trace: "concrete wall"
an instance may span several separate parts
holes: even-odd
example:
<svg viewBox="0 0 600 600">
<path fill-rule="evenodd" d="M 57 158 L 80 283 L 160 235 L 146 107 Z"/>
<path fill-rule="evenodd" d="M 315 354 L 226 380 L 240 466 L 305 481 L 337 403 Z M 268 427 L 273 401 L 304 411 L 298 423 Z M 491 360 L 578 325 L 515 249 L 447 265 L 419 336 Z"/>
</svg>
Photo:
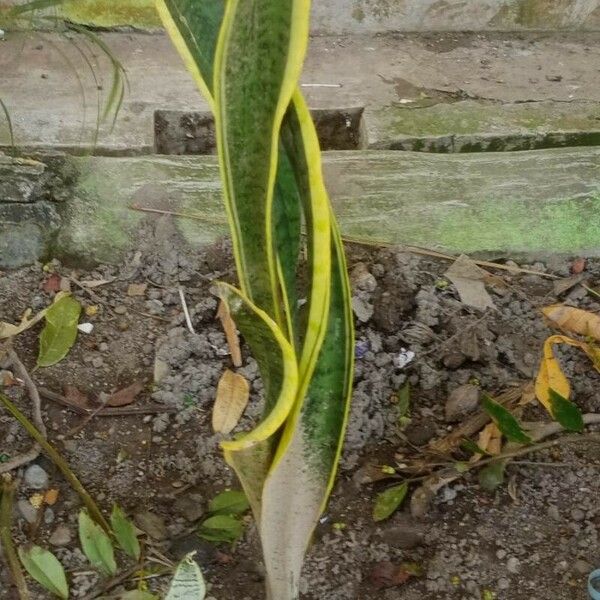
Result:
<svg viewBox="0 0 600 600">
<path fill-rule="evenodd" d="M 313 32 L 327 34 L 388 32 L 397 31 L 524 30 L 530 29 L 539 30 L 571 29 L 600 30 L 600 0 L 313 0 Z M 75 21 L 103 26 L 128 25 L 144 28 L 150 28 L 160 26 L 154 10 L 154 0 L 67 0 L 64 14 Z M 24 0 L 0 0 L 0 7 L 18 3 Z"/>
</svg>

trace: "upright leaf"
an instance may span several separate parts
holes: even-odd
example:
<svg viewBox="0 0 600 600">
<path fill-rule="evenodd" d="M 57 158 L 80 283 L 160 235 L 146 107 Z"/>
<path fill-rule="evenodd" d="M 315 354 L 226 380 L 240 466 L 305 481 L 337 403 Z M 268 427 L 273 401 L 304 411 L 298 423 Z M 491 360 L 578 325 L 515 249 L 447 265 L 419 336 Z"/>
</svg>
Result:
<svg viewBox="0 0 600 600">
<path fill-rule="evenodd" d="M 114 576 L 117 571 L 113 547 L 110 539 L 100 526 L 95 523 L 88 515 L 84 509 L 79 514 L 79 537 L 83 552 L 93 566 L 99 570 L 104 576 Z"/>
<path fill-rule="evenodd" d="M 139 541 L 138 540 L 135 527 L 131 520 L 127 518 L 120 507 L 115 504 L 111 516 L 111 526 L 116 539 L 119 545 L 125 552 L 128 555 L 138 561 L 141 553 Z"/>
<path fill-rule="evenodd" d="M 190 553 L 180 562 L 176 570 L 165 600 L 204 600 L 206 593 L 206 585 L 201 570 L 193 557 L 194 553 Z"/>
<path fill-rule="evenodd" d="M 77 326 L 81 310 L 81 304 L 70 295 L 65 295 L 47 309 L 45 316 L 46 324 L 40 336 L 40 345 L 37 363 L 39 367 L 45 367 L 53 365 L 62 360 L 68 353 L 77 338 Z"/>
<path fill-rule="evenodd" d="M 50 552 L 38 546 L 34 545 L 29 547 L 21 547 L 18 549 L 19 557 L 24 567 L 31 577 L 34 579 L 47 590 L 56 596 L 64 600 L 69 599 L 69 590 L 64 570 L 57 558 Z"/>
</svg>

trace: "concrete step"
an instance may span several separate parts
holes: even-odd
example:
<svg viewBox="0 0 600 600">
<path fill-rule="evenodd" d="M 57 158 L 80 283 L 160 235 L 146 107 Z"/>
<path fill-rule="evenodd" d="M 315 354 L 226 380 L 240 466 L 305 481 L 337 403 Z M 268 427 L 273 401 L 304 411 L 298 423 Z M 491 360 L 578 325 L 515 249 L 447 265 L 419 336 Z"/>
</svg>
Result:
<svg viewBox="0 0 600 600">
<path fill-rule="evenodd" d="M 331 152 L 324 155 L 324 169 L 329 190 L 344 235 L 368 241 L 420 246 L 455 253 L 493 254 L 507 256 L 563 254 L 600 256 L 600 149 L 555 149 L 512 153 L 443 154 L 379 151 Z M 167 230 L 170 243 L 185 252 L 228 233 L 221 197 L 218 168 L 214 157 L 107 157 L 71 158 L 67 162 L 74 182 L 67 198 L 57 205 L 63 222 L 52 252 L 81 261 L 119 261 L 128 252 L 145 245 L 149 248 L 165 241 L 155 241 Z M 133 204 L 146 208 L 195 215 L 196 219 L 137 212 L 129 208 Z"/>
<path fill-rule="evenodd" d="M 313 39 L 302 79 L 303 89 L 311 108 L 334 109 L 364 106 L 365 144 L 381 148 L 426 149 L 442 151 L 500 149 L 521 149 L 551 145 L 597 145 L 597 132 L 600 128 L 600 90 L 597 79 L 600 56 L 600 32 L 549 35 L 532 34 L 454 34 L 445 38 L 426 36 L 368 36 L 318 37 Z M 101 125 L 95 145 L 98 90 L 105 99 L 111 84 L 111 64 L 76 35 L 8 33 L 0 51 L 1 96 L 12 116 L 16 144 L 26 148 L 53 148 L 70 152 L 115 155 L 147 154 L 154 152 L 154 115 L 156 110 L 205 111 L 209 108 L 201 96 L 165 34 L 103 33 L 102 38 L 124 65 L 129 83 L 122 109 L 113 128 L 111 120 Z M 0 147 L 10 144 L 9 127 L 0 113 Z M 75 45 L 85 52 L 95 71 L 95 77 Z"/>
</svg>

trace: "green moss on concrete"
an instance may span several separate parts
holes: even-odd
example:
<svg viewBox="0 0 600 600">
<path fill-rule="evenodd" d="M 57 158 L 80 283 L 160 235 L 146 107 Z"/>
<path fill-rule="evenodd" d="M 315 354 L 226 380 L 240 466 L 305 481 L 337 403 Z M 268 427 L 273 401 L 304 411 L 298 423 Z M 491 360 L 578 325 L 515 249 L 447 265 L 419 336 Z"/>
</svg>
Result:
<svg viewBox="0 0 600 600">
<path fill-rule="evenodd" d="M 424 108 L 408 108 L 404 105 L 389 105 L 376 112 L 377 128 L 380 139 L 387 139 L 399 136 L 438 136 L 454 134 L 459 135 L 514 133 L 541 133 L 561 131 L 584 131 L 597 130 L 600 126 L 600 103 L 554 103 L 550 102 L 507 104 L 468 100 L 449 104 L 440 104 Z"/>
<path fill-rule="evenodd" d="M 155 9 L 154 0 L 68 0 L 61 10 L 65 17 L 75 22 L 90 25 L 105 27 L 128 26 L 144 29 L 161 27 L 161 22 Z"/>
</svg>

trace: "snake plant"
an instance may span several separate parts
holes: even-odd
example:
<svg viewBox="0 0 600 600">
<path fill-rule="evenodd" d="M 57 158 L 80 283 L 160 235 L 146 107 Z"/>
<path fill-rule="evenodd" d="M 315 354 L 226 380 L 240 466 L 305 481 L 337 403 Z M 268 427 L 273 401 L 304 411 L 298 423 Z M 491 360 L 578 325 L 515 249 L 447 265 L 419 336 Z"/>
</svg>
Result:
<svg viewBox="0 0 600 600">
<path fill-rule="evenodd" d="M 301 567 L 314 528 L 323 511 L 333 485 L 347 421 L 353 371 L 354 337 L 348 280 L 342 244 L 323 181 L 320 151 L 315 128 L 298 84 L 308 43 L 310 0 L 157 0 L 158 11 L 170 36 L 214 113 L 224 200 L 230 224 L 239 288 L 219 283 L 220 294 L 257 361 L 264 385 L 265 405 L 263 417 L 255 429 L 222 444 L 225 458 L 235 471 L 249 499 L 259 529 L 267 575 L 267 599 L 290 600 L 298 598 Z"/>
</svg>

